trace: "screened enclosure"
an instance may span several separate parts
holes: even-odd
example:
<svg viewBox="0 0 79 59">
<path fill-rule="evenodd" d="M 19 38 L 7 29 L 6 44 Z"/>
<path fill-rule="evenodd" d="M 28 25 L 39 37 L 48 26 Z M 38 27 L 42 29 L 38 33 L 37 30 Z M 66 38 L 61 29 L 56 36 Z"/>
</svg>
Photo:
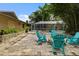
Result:
<svg viewBox="0 0 79 59">
<path fill-rule="evenodd" d="M 54 29 L 63 30 L 64 29 L 64 25 L 65 25 L 63 21 L 41 21 L 31 24 L 31 30 L 49 30 Z"/>
</svg>

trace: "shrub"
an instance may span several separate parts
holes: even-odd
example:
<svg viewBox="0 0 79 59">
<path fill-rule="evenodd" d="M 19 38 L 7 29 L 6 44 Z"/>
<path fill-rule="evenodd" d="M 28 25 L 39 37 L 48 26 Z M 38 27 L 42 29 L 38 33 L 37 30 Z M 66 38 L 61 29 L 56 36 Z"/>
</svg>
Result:
<svg viewBox="0 0 79 59">
<path fill-rule="evenodd" d="M 19 32 L 19 30 L 15 28 L 7 28 L 3 29 L 3 34 L 6 34 L 15 33 Z M 1 29 L 0 32 L 1 34 Z"/>
<path fill-rule="evenodd" d="M 4 34 L 4 30 L 0 30 L 0 35 L 3 35 Z"/>
<path fill-rule="evenodd" d="M 27 33 L 29 29 L 28 25 L 25 29 L 26 34 Z"/>
</svg>

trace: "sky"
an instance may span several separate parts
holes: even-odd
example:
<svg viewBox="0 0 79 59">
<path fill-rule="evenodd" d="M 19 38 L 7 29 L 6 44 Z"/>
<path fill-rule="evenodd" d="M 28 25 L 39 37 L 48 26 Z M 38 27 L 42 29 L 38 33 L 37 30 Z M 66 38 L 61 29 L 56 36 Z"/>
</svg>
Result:
<svg viewBox="0 0 79 59">
<path fill-rule="evenodd" d="M 42 3 L 0 3 L 0 11 L 12 11 L 16 13 L 17 17 L 21 20 L 25 22 L 27 19 L 29 22 L 30 19 L 28 17 L 31 13 L 39 9 L 38 7 L 41 6 L 45 5 Z"/>
</svg>

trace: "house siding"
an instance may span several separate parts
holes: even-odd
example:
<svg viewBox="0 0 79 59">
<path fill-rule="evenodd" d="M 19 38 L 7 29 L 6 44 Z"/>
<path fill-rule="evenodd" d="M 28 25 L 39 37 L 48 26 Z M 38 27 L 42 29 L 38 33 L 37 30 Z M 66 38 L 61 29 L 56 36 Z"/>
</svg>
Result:
<svg viewBox="0 0 79 59">
<path fill-rule="evenodd" d="M 7 16 L 0 14 L 0 29 L 3 29 L 9 27 L 7 28 L 12 28 L 23 29 L 23 26 L 22 28 L 23 24 L 23 23 L 15 18 L 11 18 Z"/>
</svg>

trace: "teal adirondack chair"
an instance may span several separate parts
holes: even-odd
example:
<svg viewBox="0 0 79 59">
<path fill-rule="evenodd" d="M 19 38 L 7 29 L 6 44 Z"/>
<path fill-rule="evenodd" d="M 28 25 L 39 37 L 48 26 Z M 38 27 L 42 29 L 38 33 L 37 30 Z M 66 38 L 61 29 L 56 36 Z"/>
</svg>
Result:
<svg viewBox="0 0 79 59">
<path fill-rule="evenodd" d="M 42 44 L 40 43 L 45 42 L 48 40 L 46 40 L 46 36 L 42 34 L 38 31 L 36 31 L 36 34 L 38 38 L 38 42 L 37 40 L 38 44 Z"/>
<path fill-rule="evenodd" d="M 57 49 L 60 49 L 63 55 L 65 55 L 64 48 L 64 40 L 65 36 L 63 35 L 57 35 L 51 38 L 53 39 L 52 44 L 53 52 L 56 52 L 53 50 Z"/>
<path fill-rule="evenodd" d="M 51 30 L 51 32 L 50 32 L 52 37 L 53 37 L 57 35 L 58 35 L 57 31 L 55 30 Z"/>
<path fill-rule="evenodd" d="M 79 32 L 77 32 L 74 36 L 70 37 L 67 38 L 67 42 L 70 44 L 72 44 L 79 45 Z"/>
</svg>

